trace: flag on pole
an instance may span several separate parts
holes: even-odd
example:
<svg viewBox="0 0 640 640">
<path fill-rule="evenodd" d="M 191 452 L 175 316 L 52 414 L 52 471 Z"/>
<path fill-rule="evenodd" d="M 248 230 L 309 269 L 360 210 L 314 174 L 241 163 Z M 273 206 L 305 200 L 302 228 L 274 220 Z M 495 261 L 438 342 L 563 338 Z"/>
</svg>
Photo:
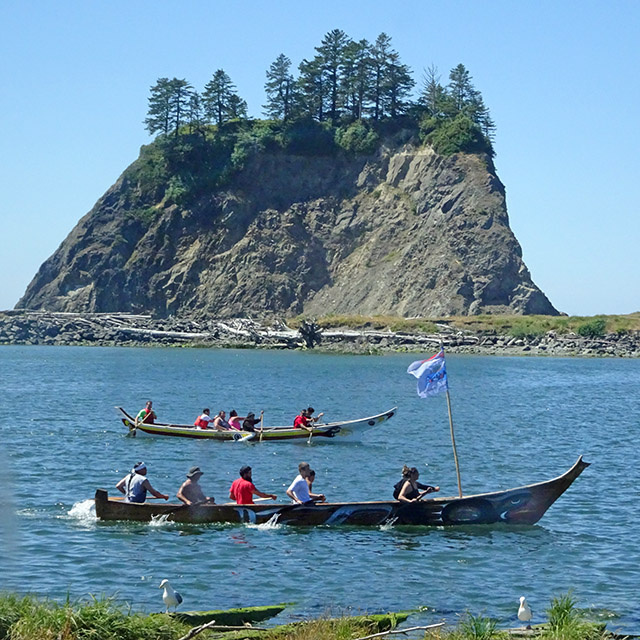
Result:
<svg viewBox="0 0 640 640">
<path fill-rule="evenodd" d="M 444 353 L 442 348 L 440 352 L 428 359 L 413 362 L 407 369 L 407 373 L 417 377 L 417 392 L 419 396 L 424 398 L 435 395 L 441 392 L 448 390 L 448 385 Z"/>
</svg>

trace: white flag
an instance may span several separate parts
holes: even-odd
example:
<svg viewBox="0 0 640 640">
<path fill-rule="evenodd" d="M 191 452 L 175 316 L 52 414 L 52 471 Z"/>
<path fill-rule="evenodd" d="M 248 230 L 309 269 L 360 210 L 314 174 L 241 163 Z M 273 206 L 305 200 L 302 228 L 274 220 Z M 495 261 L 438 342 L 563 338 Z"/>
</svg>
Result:
<svg viewBox="0 0 640 640">
<path fill-rule="evenodd" d="M 407 372 L 417 378 L 417 392 L 419 396 L 425 398 L 447 390 L 448 386 L 444 352 L 442 349 L 440 352 L 428 359 L 414 362 L 408 367 Z"/>
</svg>

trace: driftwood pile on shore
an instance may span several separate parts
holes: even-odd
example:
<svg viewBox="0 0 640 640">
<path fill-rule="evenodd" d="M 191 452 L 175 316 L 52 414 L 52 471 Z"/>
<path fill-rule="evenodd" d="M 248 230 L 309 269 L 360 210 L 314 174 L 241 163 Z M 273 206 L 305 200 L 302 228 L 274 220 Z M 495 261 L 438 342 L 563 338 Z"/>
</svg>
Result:
<svg viewBox="0 0 640 640">
<path fill-rule="evenodd" d="M 392 331 L 320 329 L 312 323 L 304 323 L 299 330 L 290 329 L 282 321 L 266 325 L 247 319 L 214 319 L 205 321 L 180 318 L 154 318 L 150 316 L 119 313 L 80 314 L 55 312 L 14 310 L 0 313 L 0 345 L 80 345 L 103 346 L 190 346 L 195 347 L 292 349 L 314 347 L 320 350 L 353 353 L 373 353 L 408 351 L 430 353 L 442 343 L 449 353 L 617 357 L 640 357 L 640 334 L 611 334 L 598 338 L 586 338 L 573 334 L 556 335 L 553 331 L 539 337 L 523 338 L 462 332 L 444 324 L 438 326 L 440 332 L 433 334 L 414 334 Z"/>
</svg>

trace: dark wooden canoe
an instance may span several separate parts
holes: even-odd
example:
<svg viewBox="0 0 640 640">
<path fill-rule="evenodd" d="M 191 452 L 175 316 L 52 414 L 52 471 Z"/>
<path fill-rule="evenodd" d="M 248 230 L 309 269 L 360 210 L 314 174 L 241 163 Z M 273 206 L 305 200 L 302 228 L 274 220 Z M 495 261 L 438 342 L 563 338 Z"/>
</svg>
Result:
<svg viewBox="0 0 640 640">
<path fill-rule="evenodd" d="M 231 430 L 220 431 L 213 429 L 201 429 L 191 425 L 184 424 L 156 423 L 152 424 L 140 423 L 136 426 L 135 419 L 121 407 L 115 407 L 124 415 L 121 419 L 131 435 L 142 434 L 154 436 L 164 436 L 227 441 L 241 440 L 262 441 L 274 441 L 298 439 L 308 439 L 310 435 L 306 429 L 296 428 L 292 426 L 264 426 L 261 439 L 258 426 L 254 432 Z M 390 419 L 395 415 L 398 407 L 394 407 L 386 412 L 363 418 L 316 424 L 313 429 L 312 438 L 323 437 L 333 438 L 337 435 L 343 436 L 361 433 L 366 430 Z"/>
<path fill-rule="evenodd" d="M 136 504 L 110 499 L 106 491 L 98 488 L 95 495 L 96 516 L 102 520 L 150 521 L 164 516 L 169 521 L 183 523 L 239 523 L 263 524 L 270 521 L 291 525 L 352 525 L 373 526 L 391 523 L 399 525 L 448 526 L 457 525 L 502 523 L 513 524 L 535 524 L 589 464 L 580 457 L 576 463 L 564 474 L 554 479 L 503 491 L 459 497 L 439 497 L 408 504 L 397 501 L 383 501 L 340 503 L 323 503 L 312 505 L 278 505 L 263 503 L 251 505 L 238 505 L 234 503 L 215 505 L 184 505 L 152 503 Z"/>
</svg>

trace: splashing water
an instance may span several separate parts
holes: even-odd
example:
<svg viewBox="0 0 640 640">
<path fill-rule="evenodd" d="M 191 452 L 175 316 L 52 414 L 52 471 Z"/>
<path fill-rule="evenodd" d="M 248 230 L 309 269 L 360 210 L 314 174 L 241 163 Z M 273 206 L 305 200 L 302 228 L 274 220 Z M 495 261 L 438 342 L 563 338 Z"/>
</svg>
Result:
<svg viewBox="0 0 640 640">
<path fill-rule="evenodd" d="M 94 523 L 96 519 L 95 507 L 95 503 L 93 499 L 89 499 L 76 503 L 75 503 L 69 511 L 68 516 L 84 523 Z"/>
<path fill-rule="evenodd" d="M 257 524 L 247 523 L 246 526 L 250 528 L 254 528 L 262 530 L 277 530 L 282 528 L 282 524 L 278 523 L 279 513 L 274 513 L 271 517 L 267 522 L 261 524 Z"/>
<path fill-rule="evenodd" d="M 152 518 L 148 525 L 151 527 L 162 527 L 168 524 L 172 524 L 168 519 L 170 514 L 161 514 L 156 516 L 152 516 Z"/>
<path fill-rule="evenodd" d="M 387 519 L 384 523 L 381 524 L 379 528 L 383 531 L 387 531 L 393 529 L 393 528 L 395 524 L 398 519 L 397 517 Z"/>
</svg>

